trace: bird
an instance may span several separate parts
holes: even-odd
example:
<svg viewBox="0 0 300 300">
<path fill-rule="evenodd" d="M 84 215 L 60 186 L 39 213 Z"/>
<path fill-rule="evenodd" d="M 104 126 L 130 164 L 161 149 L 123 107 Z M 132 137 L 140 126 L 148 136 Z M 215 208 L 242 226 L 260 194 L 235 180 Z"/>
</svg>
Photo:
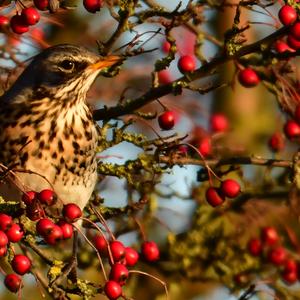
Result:
<svg viewBox="0 0 300 300">
<path fill-rule="evenodd" d="M 86 101 L 87 92 L 101 70 L 119 63 L 122 57 L 115 55 L 111 55 L 104 57 L 90 51 L 83 47 L 69 44 L 59 44 L 46 49 L 34 57 L 15 82 L 0 98 L 0 163 L 8 170 L 14 174 L 13 181 L 18 181 L 21 185 L 23 190 L 39 192 L 45 189 L 53 189 L 62 204 L 75 203 L 83 210 L 91 196 L 97 181 L 97 147 L 99 140 L 99 133 L 91 111 Z M 21 194 L 19 189 L 2 175 L 3 182 L 0 186 L 0 194 L 6 200 L 15 200 Z"/>
</svg>

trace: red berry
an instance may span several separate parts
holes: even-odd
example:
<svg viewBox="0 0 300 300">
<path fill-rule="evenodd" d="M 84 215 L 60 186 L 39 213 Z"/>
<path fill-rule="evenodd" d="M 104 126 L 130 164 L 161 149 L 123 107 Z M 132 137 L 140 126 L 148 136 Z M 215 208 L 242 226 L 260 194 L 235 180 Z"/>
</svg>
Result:
<svg viewBox="0 0 300 300">
<path fill-rule="evenodd" d="M 163 70 L 158 72 L 158 79 L 160 84 L 167 84 L 171 82 L 172 82 L 171 76 L 169 71 L 167 70 Z"/>
<path fill-rule="evenodd" d="M 31 262 L 29 258 L 27 256 L 23 255 L 15 255 L 11 263 L 13 269 L 16 273 L 20 275 L 24 275 L 25 273 L 29 272 L 29 271 L 31 267 Z"/>
<path fill-rule="evenodd" d="M 167 54 L 169 53 L 171 46 L 171 44 L 167 41 L 165 41 L 162 45 L 162 51 Z"/>
<path fill-rule="evenodd" d="M 160 252 L 158 247 L 156 243 L 152 241 L 146 241 L 144 242 L 143 243 L 141 249 L 142 254 L 145 260 L 150 262 L 154 262 L 158 260 L 160 256 Z"/>
<path fill-rule="evenodd" d="M 206 199 L 209 204 L 214 207 L 220 206 L 225 200 L 225 198 L 221 195 L 218 193 L 217 189 L 213 187 L 209 187 L 206 191 Z"/>
<path fill-rule="evenodd" d="M 297 40 L 299 41 L 300 39 L 300 22 L 297 22 L 293 24 L 289 31 L 292 36 Z"/>
<path fill-rule="evenodd" d="M 297 13 L 295 9 L 291 6 L 289 5 L 286 5 L 282 6 L 278 14 L 280 20 L 283 25 L 288 26 L 294 23 L 297 19 Z"/>
<path fill-rule="evenodd" d="M 290 47 L 295 50 L 296 50 L 300 49 L 300 40 L 297 40 L 297 39 L 292 36 L 294 35 L 289 34 L 287 38 L 287 43 L 289 46 Z"/>
<path fill-rule="evenodd" d="M 220 190 L 223 195 L 230 198 L 234 198 L 238 196 L 241 190 L 240 191 L 240 186 L 238 182 L 232 179 L 225 179 L 221 184 Z"/>
<path fill-rule="evenodd" d="M 41 203 L 46 205 L 48 206 L 52 206 L 56 201 L 56 196 L 53 190 L 47 189 L 45 189 L 38 193 L 37 197 Z"/>
<path fill-rule="evenodd" d="M 49 5 L 49 0 L 33 0 L 33 2 L 36 8 L 43 11 L 48 9 Z"/>
<path fill-rule="evenodd" d="M 174 113 L 171 111 L 165 111 L 165 112 L 161 114 L 158 118 L 158 122 L 161 129 L 165 130 L 169 130 L 173 128 L 175 124 L 175 122 Z"/>
<path fill-rule="evenodd" d="M 284 268 L 284 272 L 293 272 L 297 273 L 298 271 L 298 266 L 297 262 L 293 259 L 288 259 L 285 261 Z"/>
<path fill-rule="evenodd" d="M 300 126 L 296 122 L 292 120 L 289 120 L 285 123 L 284 128 L 284 132 L 287 137 L 287 138 L 291 139 L 296 138 L 300 136 Z"/>
<path fill-rule="evenodd" d="M 107 281 L 104 287 L 104 290 L 106 295 L 110 300 L 114 300 L 119 298 L 122 294 L 122 289 L 119 283 L 118 283 L 114 281 L 110 280 L 111 281 Z"/>
<path fill-rule="evenodd" d="M 115 240 L 110 243 L 110 248 L 112 256 L 114 260 L 114 262 L 117 262 L 121 260 L 125 257 L 125 252 L 126 254 L 125 248 L 122 242 Z"/>
<path fill-rule="evenodd" d="M 95 247 L 101 254 L 106 255 L 107 255 L 108 251 L 108 244 L 106 240 L 103 235 L 100 234 L 96 234 L 93 239 L 93 243 Z"/>
<path fill-rule="evenodd" d="M 279 240 L 279 237 L 277 231 L 274 227 L 271 227 L 267 226 L 269 227 L 264 227 L 261 232 L 261 238 L 264 244 L 271 246 L 275 245 Z"/>
<path fill-rule="evenodd" d="M 7 252 L 7 248 L 5 247 L 0 247 L 0 257 L 1 257 L 5 256 Z"/>
<path fill-rule="evenodd" d="M 257 256 L 261 255 L 263 248 L 263 246 L 261 240 L 257 238 L 253 238 L 249 240 L 247 248 L 251 255 L 256 256 Z"/>
<path fill-rule="evenodd" d="M 291 52 L 295 52 L 295 50 L 290 47 L 289 46 L 288 44 L 282 41 L 276 41 L 276 43 L 274 45 L 275 49 L 278 53 Z"/>
<path fill-rule="evenodd" d="M 21 13 L 21 17 L 22 16 L 25 23 L 26 24 L 29 26 L 31 25 L 35 25 L 40 19 L 40 15 L 38 11 L 33 7 L 28 7 L 30 8 L 24 8 Z"/>
<path fill-rule="evenodd" d="M 50 219 L 44 218 L 45 219 L 41 219 L 37 222 L 36 227 L 37 233 L 42 236 L 48 236 L 52 231 L 55 225 Z"/>
<path fill-rule="evenodd" d="M 13 224 L 13 220 L 12 217 L 6 214 L 2 213 L 0 213 L 0 230 L 5 231 L 9 229 L 12 225 Z"/>
<path fill-rule="evenodd" d="M 289 284 L 293 284 L 297 282 L 298 278 L 297 272 L 289 271 L 290 272 L 286 271 L 283 271 L 282 274 L 282 278 L 285 282 L 285 283 Z"/>
<path fill-rule="evenodd" d="M 63 239 L 63 233 L 61 228 L 60 227 L 60 226 L 54 224 L 54 226 L 49 234 L 45 236 L 43 236 L 46 243 L 50 245 L 56 245 L 59 241 Z"/>
<path fill-rule="evenodd" d="M 194 57 L 190 55 L 184 55 L 183 57 L 182 55 L 178 61 L 178 69 L 179 69 L 181 73 L 190 72 L 194 71 L 196 67 L 196 62 Z"/>
<path fill-rule="evenodd" d="M 132 267 L 137 263 L 139 259 L 139 255 L 137 251 L 134 249 L 130 247 L 126 247 L 125 250 L 125 255 L 126 265 Z"/>
<path fill-rule="evenodd" d="M 283 135 L 281 133 L 277 132 L 270 137 L 268 144 L 271 150 L 275 152 L 277 152 L 283 150 L 284 146 L 285 146 L 284 139 Z"/>
<path fill-rule="evenodd" d="M 14 223 L 15 224 L 12 224 L 11 228 L 6 231 L 6 235 L 7 235 L 9 241 L 15 243 L 19 242 L 22 238 L 24 234 L 24 233 L 21 228 L 18 224 Z"/>
<path fill-rule="evenodd" d="M 64 204 L 63 211 L 63 215 L 67 222 L 73 223 L 74 222 L 82 216 L 82 211 L 79 206 L 74 203 L 70 203 L 65 205 Z"/>
<path fill-rule="evenodd" d="M 241 69 L 238 75 L 238 79 L 241 85 L 248 88 L 253 87 L 258 85 L 260 81 L 260 79 L 255 71 L 251 68 L 246 68 L 242 70 Z"/>
<path fill-rule="evenodd" d="M 271 249 L 268 254 L 268 258 L 269 262 L 270 262 L 276 265 L 281 265 L 285 263 L 286 257 L 286 250 L 282 247 L 276 247 L 278 248 Z"/>
<path fill-rule="evenodd" d="M 83 0 L 83 4 L 86 10 L 91 13 L 95 13 L 100 10 L 103 6 L 103 0 Z"/>
<path fill-rule="evenodd" d="M 127 279 L 129 275 L 128 269 L 122 264 L 120 263 L 116 263 L 112 265 L 109 277 L 109 279 L 114 281 L 118 282 L 121 286 L 125 284 Z"/>
<path fill-rule="evenodd" d="M 20 277 L 16 274 L 9 274 L 5 276 L 4 283 L 8 290 L 9 290 L 14 293 L 17 293 L 20 289 L 22 285 L 22 281 Z"/>
<path fill-rule="evenodd" d="M 0 31 L 3 31 L 1 32 L 5 31 L 8 27 L 10 22 L 8 17 L 1 15 L 0 16 Z"/>
<path fill-rule="evenodd" d="M 27 205 L 31 205 L 34 201 L 36 197 L 36 192 L 32 191 L 29 191 L 25 193 L 22 196 L 22 201 Z"/>
<path fill-rule="evenodd" d="M 4 231 L 0 231 L 0 247 L 5 247 L 8 243 L 9 241 L 7 236 Z"/>
<path fill-rule="evenodd" d="M 35 199 L 31 205 L 27 205 L 26 210 L 26 215 L 30 220 L 35 221 L 36 221 L 42 218 L 44 215 L 45 214 L 43 209 L 40 205 Z"/>
<path fill-rule="evenodd" d="M 57 224 L 61 229 L 62 230 L 63 238 L 64 239 L 70 239 L 73 235 L 73 226 L 69 223 L 65 222 L 64 220 L 60 220 Z"/>
<path fill-rule="evenodd" d="M 11 29 L 12 29 L 14 33 L 21 34 L 22 34 L 28 31 L 29 29 L 28 25 L 25 22 L 22 16 L 20 15 L 15 15 L 11 18 L 10 23 Z"/>
<path fill-rule="evenodd" d="M 227 131 L 227 130 L 229 126 L 228 120 L 227 118 L 224 114 L 220 113 L 216 113 L 212 115 L 210 119 L 210 126 L 212 131 L 215 132 L 223 132 Z"/>
<path fill-rule="evenodd" d="M 211 138 L 209 137 L 205 137 L 201 139 L 198 145 L 198 150 L 202 155 L 204 158 L 208 156 L 212 153 Z"/>
</svg>

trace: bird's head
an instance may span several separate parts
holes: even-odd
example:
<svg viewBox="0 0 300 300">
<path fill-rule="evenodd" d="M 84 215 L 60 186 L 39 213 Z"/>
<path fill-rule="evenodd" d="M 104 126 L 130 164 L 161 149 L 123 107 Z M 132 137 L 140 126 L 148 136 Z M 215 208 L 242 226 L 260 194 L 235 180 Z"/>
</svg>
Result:
<svg viewBox="0 0 300 300">
<path fill-rule="evenodd" d="M 33 98 L 50 97 L 62 100 L 66 100 L 69 98 L 84 97 L 96 77 L 102 69 L 109 67 L 122 61 L 119 56 L 112 56 L 102 57 L 82 47 L 68 44 L 63 44 L 51 47 L 36 55 L 12 87 L 9 94 L 30 94 L 33 90 Z"/>
</svg>

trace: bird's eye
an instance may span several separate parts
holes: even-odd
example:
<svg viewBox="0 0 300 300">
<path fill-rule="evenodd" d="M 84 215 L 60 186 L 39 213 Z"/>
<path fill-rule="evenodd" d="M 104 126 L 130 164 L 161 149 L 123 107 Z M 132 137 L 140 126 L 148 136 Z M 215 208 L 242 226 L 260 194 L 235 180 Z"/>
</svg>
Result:
<svg viewBox="0 0 300 300">
<path fill-rule="evenodd" d="M 63 69 L 69 71 L 73 70 L 75 66 L 75 63 L 72 61 L 68 60 L 64 60 L 58 65 Z"/>
</svg>

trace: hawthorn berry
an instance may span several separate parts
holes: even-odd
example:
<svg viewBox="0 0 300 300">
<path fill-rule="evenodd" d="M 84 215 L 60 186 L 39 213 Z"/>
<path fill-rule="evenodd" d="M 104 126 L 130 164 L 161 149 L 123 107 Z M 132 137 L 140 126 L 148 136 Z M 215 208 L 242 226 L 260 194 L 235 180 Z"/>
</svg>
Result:
<svg viewBox="0 0 300 300">
<path fill-rule="evenodd" d="M 161 129 L 165 130 L 169 130 L 173 128 L 175 124 L 175 122 L 174 113 L 171 111 L 165 111 L 165 112 L 161 114 L 158 118 L 158 122 Z"/>
<path fill-rule="evenodd" d="M 69 223 L 63 220 L 61 220 L 56 224 L 61 228 L 62 232 L 62 236 L 63 234 L 62 238 L 65 239 L 70 239 L 73 235 L 73 226 Z"/>
<path fill-rule="evenodd" d="M 129 275 L 128 269 L 126 268 L 124 264 L 120 263 L 116 263 L 112 265 L 109 277 L 109 279 L 114 281 L 118 282 L 121 286 L 125 284 L 127 279 Z"/>
<path fill-rule="evenodd" d="M 185 56 L 181 56 L 178 61 L 178 68 L 181 73 L 191 72 L 195 70 L 196 66 L 196 62 L 194 57 L 190 55 L 183 55 Z"/>
<path fill-rule="evenodd" d="M 217 189 L 213 187 L 209 187 L 206 191 L 206 199 L 209 204 L 214 207 L 220 206 L 225 200 L 225 198 L 219 193 Z"/>
<path fill-rule="evenodd" d="M 198 145 L 198 150 L 204 158 L 208 156 L 212 153 L 211 138 L 209 137 L 205 137 L 201 139 Z"/>
<path fill-rule="evenodd" d="M 32 204 L 27 206 L 26 209 L 26 215 L 30 220 L 35 221 L 39 220 L 40 219 L 44 216 L 44 211 L 43 209 L 37 201 L 33 201 L 33 203 Z"/>
<path fill-rule="evenodd" d="M 284 146 L 285 146 L 284 139 L 283 135 L 281 133 L 277 132 L 276 132 L 269 138 L 268 143 L 269 147 L 273 152 L 277 152 L 283 150 Z"/>
<path fill-rule="evenodd" d="M 279 53 L 290 52 L 295 52 L 295 50 L 291 48 L 288 44 L 282 41 L 276 41 L 274 45 L 275 50 Z"/>
<path fill-rule="evenodd" d="M 262 228 L 261 235 L 261 239 L 264 244 L 270 246 L 272 246 L 279 242 L 279 236 L 277 230 L 273 227 L 270 226 Z"/>
<path fill-rule="evenodd" d="M 33 2 L 36 8 L 42 11 L 47 10 L 49 6 L 49 0 L 33 0 Z"/>
<path fill-rule="evenodd" d="M 225 196 L 230 198 L 234 198 L 238 196 L 241 190 L 240 191 L 240 186 L 238 182 L 232 179 L 227 179 L 223 181 L 222 181 L 220 189 L 221 193 Z"/>
<path fill-rule="evenodd" d="M 300 22 L 297 22 L 293 24 L 289 31 L 292 36 L 297 40 L 299 41 L 300 39 Z"/>
<path fill-rule="evenodd" d="M 278 16 L 280 20 L 283 25 L 288 26 L 294 23 L 297 19 L 297 13 L 295 9 L 292 6 L 288 5 L 283 5 L 279 11 Z"/>
<path fill-rule="evenodd" d="M 85 9 L 89 12 L 91 13 L 95 13 L 100 10 L 103 6 L 103 0 L 83 0 L 83 4 Z"/>
<path fill-rule="evenodd" d="M 4 32 L 2 31 L 4 31 L 8 28 L 10 21 L 8 17 L 1 15 L 0 16 L 0 31 Z"/>
<path fill-rule="evenodd" d="M 7 236 L 5 232 L 4 231 L 0 231 L 0 247 L 5 247 L 7 245 L 9 241 Z"/>
<path fill-rule="evenodd" d="M 126 265 L 130 267 L 132 267 L 137 263 L 139 259 L 139 255 L 137 251 L 134 249 L 130 247 L 126 247 L 125 250 L 125 257 Z"/>
<path fill-rule="evenodd" d="M 30 191 L 23 193 L 22 197 L 22 201 L 27 205 L 31 205 L 34 201 L 36 197 L 36 192 L 34 191 Z"/>
<path fill-rule="evenodd" d="M 50 234 L 52 231 L 55 225 L 51 220 L 47 218 L 43 218 L 38 221 L 36 225 L 36 230 L 38 234 L 42 236 L 46 236 Z"/>
<path fill-rule="evenodd" d="M 63 215 L 67 222 L 73 223 L 74 222 L 82 216 L 82 211 L 78 205 L 74 203 L 70 203 L 65 205 L 64 204 L 63 211 Z"/>
<path fill-rule="evenodd" d="M 300 126 L 296 122 L 292 120 L 289 120 L 285 123 L 284 128 L 284 132 L 287 137 L 287 138 L 291 139 L 296 138 L 300 136 Z"/>
<path fill-rule="evenodd" d="M 162 47 L 162 51 L 167 54 L 169 53 L 171 46 L 171 45 L 168 41 L 164 41 L 166 42 L 163 42 Z"/>
<path fill-rule="evenodd" d="M 110 249 L 114 262 L 117 262 L 121 260 L 125 257 L 126 251 L 124 246 L 123 243 L 117 240 L 110 242 Z"/>
<path fill-rule="evenodd" d="M 40 15 L 38 11 L 33 7 L 28 7 L 30 8 L 24 8 L 21 13 L 21 15 L 23 19 L 25 24 L 29 26 L 34 25 L 39 22 L 40 18 Z"/>
<path fill-rule="evenodd" d="M 108 281 L 107 281 L 104 287 L 104 291 L 106 295 L 110 300 L 114 300 L 119 298 L 122 294 L 122 288 L 120 284 L 115 281 L 111 280 L 110 280 Z"/>
<path fill-rule="evenodd" d="M 59 225 L 54 224 L 54 226 L 49 234 L 44 236 L 43 237 L 46 243 L 50 245 L 56 245 L 59 241 L 63 239 L 63 232 Z"/>
<path fill-rule="evenodd" d="M 295 50 L 296 50 L 300 49 L 300 40 L 297 40 L 293 35 L 289 34 L 287 38 L 287 42 L 288 46 Z"/>
<path fill-rule="evenodd" d="M 20 275 L 25 275 L 23 274 L 28 273 L 31 267 L 31 262 L 29 258 L 27 256 L 18 254 L 17 256 L 16 254 L 11 262 L 11 265 L 13 269 L 16 273 Z"/>
<path fill-rule="evenodd" d="M 269 262 L 270 262 L 276 265 L 281 265 L 285 263 L 286 257 L 287 256 L 285 248 L 281 247 L 277 247 L 277 248 L 270 249 L 269 253 L 268 254 L 268 258 Z"/>
<path fill-rule="evenodd" d="M 12 225 L 13 224 L 13 220 L 12 217 L 6 214 L 2 213 L 0 213 L 0 230 L 5 231 L 9 229 Z"/>
<path fill-rule="evenodd" d="M 5 232 L 10 243 L 11 242 L 16 243 L 20 241 L 22 238 L 24 234 L 24 233 L 19 225 L 15 223 L 13 223 L 11 227 Z"/>
<path fill-rule="evenodd" d="M 29 29 L 28 25 L 25 22 L 22 16 L 17 14 L 12 17 L 10 21 L 10 25 L 13 32 L 18 34 L 22 34 L 28 31 Z"/>
<path fill-rule="evenodd" d="M 37 197 L 41 203 L 47 205 L 47 206 L 51 206 L 55 203 L 56 199 L 56 196 L 53 190 L 49 189 L 45 189 L 43 190 L 37 194 Z"/>
<path fill-rule="evenodd" d="M 102 234 L 96 234 L 93 239 L 93 243 L 95 247 L 101 254 L 106 255 L 107 255 L 108 251 L 108 244 L 106 240 Z"/>
<path fill-rule="evenodd" d="M 0 257 L 2 257 L 6 255 L 7 251 L 7 247 L 0 247 Z"/>
<path fill-rule="evenodd" d="M 211 116 L 210 121 L 210 127 L 213 132 L 224 132 L 228 130 L 229 124 L 227 117 L 224 114 L 220 113 L 215 113 Z"/>
<path fill-rule="evenodd" d="M 286 271 L 284 270 L 281 275 L 282 279 L 284 280 L 286 284 L 292 284 L 296 283 L 298 279 L 298 275 L 297 272 L 291 271 Z"/>
<path fill-rule="evenodd" d="M 244 69 L 239 71 L 238 78 L 239 81 L 241 85 L 248 88 L 253 87 L 258 85 L 260 81 L 260 79 L 255 71 L 251 68 L 246 68 Z"/>
<path fill-rule="evenodd" d="M 284 266 L 284 271 L 287 272 L 293 272 L 297 273 L 298 271 L 298 266 L 297 262 L 293 259 L 290 258 L 286 260 Z"/>
<path fill-rule="evenodd" d="M 14 293 L 17 293 L 20 289 L 22 286 L 22 281 L 20 277 L 16 274 L 13 273 L 11 274 L 6 275 L 5 280 L 4 278 L 4 283 L 8 290 L 9 290 Z"/>
<path fill-rule="evenodd" d="M 257 256 L 261 255 L 263 249 L 263 245 L 260 239 L 256 238 L 251 238 L 253 239 L 250 239 L 247 246 L 249 253 L 253 256 Z"/>
<path fill-rule="evenodd" d="M 162 70 L 158 72 L 158 80 L 160 84 L 167 84 L 171 82 L 172 81 L 170 73 L 168 70 Z"/>
<path fill-rule="evenodd" d="M 144 241 L 142 244 L 141 248 L 141 252 L 145 260 L 149 262 L 154 262 L 158 260 L 160 256 L 160 252 L 158 247 L 156 243 L 153 241 Z"/>
</svg>

